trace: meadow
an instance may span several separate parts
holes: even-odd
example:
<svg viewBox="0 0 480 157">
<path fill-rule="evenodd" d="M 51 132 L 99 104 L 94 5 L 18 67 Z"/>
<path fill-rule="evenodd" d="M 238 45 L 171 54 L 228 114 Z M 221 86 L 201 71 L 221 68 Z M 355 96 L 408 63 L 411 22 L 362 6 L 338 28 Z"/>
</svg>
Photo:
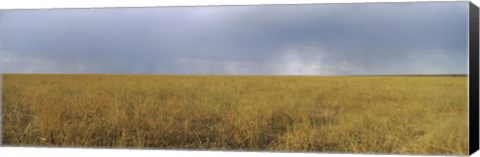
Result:
<svg viewBox="0 0 480 157">
<path fill-rule="evenodd" d="M 222 150 L 253 151 L 368 153 L 443 154 L 467 155 L 468 149 L 467 76 L 461 76 L 207 76 L 145 75 L 102 75 L 2 74 L 2 129 L 4 145 L 25 146 L 85 147 L 120 148 Z"/>
</svg>

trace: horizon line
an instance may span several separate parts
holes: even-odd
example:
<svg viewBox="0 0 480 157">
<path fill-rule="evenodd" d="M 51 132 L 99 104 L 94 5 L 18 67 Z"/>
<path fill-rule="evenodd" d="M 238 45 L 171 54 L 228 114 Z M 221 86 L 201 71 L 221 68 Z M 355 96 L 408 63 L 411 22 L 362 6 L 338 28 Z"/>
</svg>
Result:
<svg viewBox="0 0 480 157">
<path fill-rule="evenodd" d="M 464 74 L 459 73 L 445 74 L 356 74 L 334 75 L 291 75 L 267 74 L 263 75 L 247 74 L 155 74 L 129 73 L 0 73 L 2 75 L 6 74 L 7 75 L 156 75 L 177 76 L 313 76 L 311 77 L 320 76 L 352 76 L 469 76 L 468 72 Z"/>
</svg>

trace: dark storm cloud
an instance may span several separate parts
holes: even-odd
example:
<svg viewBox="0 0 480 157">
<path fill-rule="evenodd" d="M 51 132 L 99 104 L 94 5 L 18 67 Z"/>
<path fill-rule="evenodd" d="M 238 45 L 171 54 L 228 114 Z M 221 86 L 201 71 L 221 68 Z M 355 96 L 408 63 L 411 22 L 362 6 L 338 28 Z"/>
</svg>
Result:
<svg viewBox="0 0 480 157">
<path fill-rule="evenodd" d="M 1 17 L 2 67 L 4 72 L 59 73 L 144 73 L 177 74 L 273 74 L 324 75 L 347 74 L 396 74 L 467 73 L 467 48 L 468 2 L 427 2 L 425 3 L 384 3 L 350 4 L 286 5 L 198 7 L 123 8 L 99 9 L 25 10 L 15 10 L 3 11 Z"/>
</svg>

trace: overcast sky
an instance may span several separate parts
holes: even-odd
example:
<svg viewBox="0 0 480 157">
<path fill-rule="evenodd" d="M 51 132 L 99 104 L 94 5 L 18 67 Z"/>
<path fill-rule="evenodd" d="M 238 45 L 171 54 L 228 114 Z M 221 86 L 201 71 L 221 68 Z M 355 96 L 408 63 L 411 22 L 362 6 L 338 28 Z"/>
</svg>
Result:
<svg viewBox="0 0 480 157">
<path fill-rule="evenodd" d="M 424 2 L 422 3 L 375 3 L 353 4 L 279 5 L 190 7 L 127 8 L 92 9 L 9 10 L 1 12 L 1 67 L 4 73 L 116 73 L 139 74 L 208 74 L 251 75 L 346 75 L 369 74 L 467 74 L 468 2 Z"/>
</svg>

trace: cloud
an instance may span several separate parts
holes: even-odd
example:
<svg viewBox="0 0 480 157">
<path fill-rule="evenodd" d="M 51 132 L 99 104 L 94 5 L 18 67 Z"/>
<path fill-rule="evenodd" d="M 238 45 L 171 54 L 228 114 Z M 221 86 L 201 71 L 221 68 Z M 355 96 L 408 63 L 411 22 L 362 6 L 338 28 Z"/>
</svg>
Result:
<svg viewBox="0 0 480 157">
<path fill-rule="evenodd" d="M 233 6 L 135 8 L 85 9 L 27 10 L 15 10 L 1 11 L 1 35 L 2 53 L 8 52 L 20 58 L 31 61 L 5 63 L 3 70 L 8 72 L 51 73 L 144 73 L 167 74 L 238 74 L 319 75 L 372 74 L 395 73 L 410 74 L 439 72 L 440 73 L 467 73 L 468 2 L 420 2 L 416 3 L 379 3 L 345 4 Z"/>
<path fill-rule="evenodd" d="M 82 62 L 68 63 L 50 59 L 48 58 L 37 57 L 21 56 L 11 52 L 3 51 L 2 54 L 1 64 L 2 72 L 7 73 L 52 73 L 52 69 L 56 69 L 55 73 L 81 73 L 88 72 L 89 69 L 93 69 L 95 67 L 89 66 L 88 62 Z"/>
</svg>

